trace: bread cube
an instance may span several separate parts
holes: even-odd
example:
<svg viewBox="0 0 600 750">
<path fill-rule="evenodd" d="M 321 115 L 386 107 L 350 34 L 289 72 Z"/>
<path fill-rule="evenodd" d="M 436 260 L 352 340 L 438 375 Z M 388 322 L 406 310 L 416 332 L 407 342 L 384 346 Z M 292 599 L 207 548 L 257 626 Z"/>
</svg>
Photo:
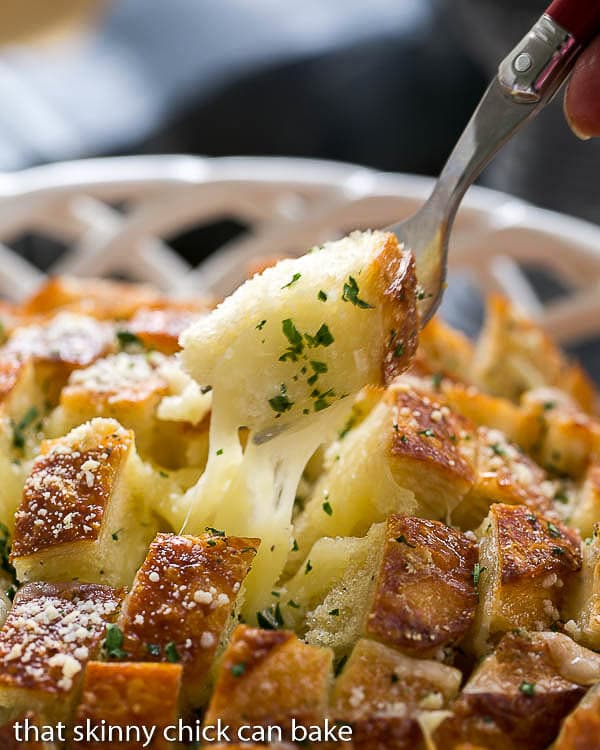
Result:
<svg viewBox="0 0 600 750">
<path fill-rule="evenodd" d="M 442 523 L 419 518 L 393 515 L 388 519 L 382 557 L 376 579 L 373 598 L 368 607 L 364 629 L 367 636 L 394 647 L 412 656 L 432 656 L 441 649 L 459 642 L 474 621 L 477 597 L 472 574 L 477 560 L 477 546 L 461 533 Z"/>
<path fill-rule="evenodd" d="M 472 371 L 473 380 L 491 394 L 501 396 L 517 401 L 524 391 L 545 386 L 555 386 L 568 390 L 584 409 L 590 408 L 594 390 L 589 380 L 578 367 L 574 369 L 556 346 L 540 327 L 520 314 L 507 300 L 498 296 L 494 296 L 489 299 L 485 323 L 476 347 Z"/>
<path fill-rule="evenodd" d="M 555 515 L 553 500 L 556 488 L 544 471 L 515 445 L 509 442 L 499 430 L 480 427 L 476 430 L 474 447 L 477 451 L 476 478 L 470 491 L 452 514 L 453 522 L 462 528 L 473 529 L 479 525 L 485 516 L 491 503 L 522 504 L 535 511 L 539 511 L 551 516 Z"/>
<path fill-rule="evenodd" d="M 422 748 L 423 737 L 419 722 L 420 714 L 446 709 L 459 690 L 462 677 L 460 671 L 437 661 L 411 658 L 383 645 L 367 639 L 360 639 L 335 684 L 331 699 L 329 714 L 335 722 L 349 723 L 352 727 L 352 747 L 373 750 L 386 750 L 390 748 Z"/>
<path fill-rule="evenodd" d="M 62 311 L 45 322 L 21 326 L 15 329 L 9 340 L 0 350 L 0 358 L 9 358 L 15 368 L 24 367 L 27 360 L 34 363 L 36 384 L 46 402 L 53 404 L 57 402 L 59 394 L 69 375 L 73 370 L 88 366 L 98 358 L 108 353 L 114 346 L 114 334 L 112 325 L 86 316 Z"/>
<path fill-rule="evenodd" d="M 576 708 L 564 719 L 558 736 L 553 746 L 553 750 L 584 750 L 588 748 L 593 748 L 597 745 L 600 734 L 600 683 L 590 688 Z"/>
<path fill-rule="evenodd" d="M 143 489 L 135 486 L 138 459 L 135 451 L 133 433 L 125 430 L 115 420 L 95 419 L 70 432 L 66 437 L 46 442 L 25 484 L 22 501 L 16 514 L 11 560 L 21 581 L 43 580 L 58 581 L 77 579 L 114 585 L 129 584 L 144 557 L 147 545 L 156 532 L 157 524 L 144 504 Z"/>
<path fill-rule="evenodd" d="M 481 528 L 480 553 L 478 581 L 480 599 L 474 629 L 474 645 L 477 653 L 484 653 L 488 647 L 488 639 L 518 628 L 541 630 L 549 628 L 559 621 L 566 588 L 572 583 L 574 573 L 581 568 L 580 540 L 576 532 L 525 507 L 516 505 L 493 504 Z"/>
<path fill-rule="evenodd" d="M 565 609 L 565 631 L 578 642 L 594 650 L 600 649 L 600 524 L 596 524 L 591 535 L 582 546 L 582 565 L 581 572 L 574 582 L 568 594 Z"/>
<path fill-rule="evenodd" d="M 148 286 L 101 279 L 87 279 L 65 276 L 49 278 L 21 307 L 22 313 L 27 316 L 47 316 L 60 311 L 69 311 L 100 319 L 125 319 L 130 317 L 140 308 L 156 302 L 159 298 L 158 292 Z"/>
<path fill-rule="evenodd" d="M 578 530 L 581 536 L 585 538 L 591 536 L 594 532 L 595 523 L 600 519 L 600 463 L 593 463 L 589 467 L 585 475 L 583 483 L 576 495 L 574 506 L 570 511 L 569 524 Z"/>
<path fill-rule="evenodd" d="M 235 603 L 260 542 L 256 539 L 229 537 L 211 533 L 199 537 L 159 534 L 153 542 L 125 603 L 119 622 L 124 638 L 122 648 L 126 659 L 136 661 L 179 662 L 183 667 L 183 691 L 188 703 L 198 707 L 206 696 L 211 667 L 221 639 L 232 621 Z"/>
<path fill-rule="evenodd" d="M 294 522 L 294 534 L 298 548 L 290 557 L 287 569 L 291 573 L 309 551 L 313 543 L 321 536 L 363 535 L 372 523 L 382 521 L 388 514 L 401 512 L 445 519 L 473 486 L 475 461 L 470 423 L 452 412 L 430 392 L 414 379 L 402 379 L 388 388 L 381 403 L 340 442 L 338 458 L 315 485 L 304 510 Z"/>
<path fill-rule="evenodd" d="M 293 719 L 301 726 L 322 724 L 326 713 L 331 676 L 332 654 L 330 650 L 311 646 L 301 642 L 292 632 L 281 630 L 260 630 L 241 625 L 236 628 L 221 662 L 216 685 L 204 718 L 204 725 L 214 725 L 218 719 L 230 726 L 232 735 L 243 725 L 280 726 L 285 734 L 289 733 Z"/>
<path fill-rule="evenodd" d="M 450 408 L 462 415 L 477 425 L 500 431 L 510 441 L 517 444 L 526 453 L 531 452 L 542 438 L 542 425 L 538 413 L 520 406 L 507 399 L 485 393 L 474 386 L 460 383 L 444 378 L 440 384 L 440 389 Z"/>
<path fill-rule="evenodd" d="M 419 334 L 419 346 L 413 362 L 413 369 L 420 374 L 429 374 L 435 376 L 436 380 L 442 377 L 456 380 L 469 382 L 474 350 L 473 345 L 469 339 L 461 333 L 445 324 L 439 317 L 433 317 Z"/>
<path fill-rule="evenodd" d="M 13 606 L 4 625 L 0 631 L 0 704 L 9 718 L 15 718 L 30 710 L 43 713 L 50 723 L 66 719 L 76 696 L 86 662 L 98 653 L 108 624 L 114 621 L 124 592 L 96 584 L 69 584 L 33 583 L 22 587 L 16 595 Z"/>
<path fill-rule="evenodd" d="M 345 656 L 360 636 L 373 638 L 412 656 L 429 656 L 460 641 L 474 620 L 477 597 L 473 580 L 473 571 L 477 558 L 476 545 L 462 534 L 442 523 L 414 517 L 391 515 L 385 525 L 375 525 L 364 538 L 322 539 L 315 544 L 305 563 L 281 591 L 280 610 L 286 624 L 293 624 L 309 643 L 335 648 L 337 656 Z"/>
<path fill-rule="evenodd" d="M 577 646 L 565 636 L 557 633 L 511 633 L 503 637 L 494 653 L 486 658 L 475 670 L 452 708 L 452 715 L 443 721 L 434 733 L 435 747 L 446 750 L 471 747 L 513 750 L 541 750 L 549 745 L 557 734 L 562 718 L 571 711 L 583 695 L 590 680 L 597 679 L 599 662 L 596 654 Z M 577 671 L 573 666 L 585 664 L 589 659 L 589 668 Z"/>
<path fill-rule="evenodd" d="M 139 309 L 127 324 L 127 330 L 139 338 L 145 347 L 166 354 L 173 354 L 180 350 L 179 338 L 189 326 L 209 311 L 210 307 L 209 303 L 168 301 Z"/>
<path fill-rule="evenodd" d="M 382 232 L 356 232 L 348 237 L 325 245 L 299 258 L 283 260 L 246 282 L 214 310 L 187 329 L 182 336 L 184 366 L 200 384 L 213 386 L 216 401 L 223 399 L 223 408 L 237 419 L 236 429 L 243 424 L 254 431 L 271 429 L 276 418 L 285 424 L 300 423 L 346 396 L 357 393 L 364 385 L 388 382 L 405 369 L 416 347 L 417 320 L 416 307 L 416 283 L 412 256 L 400 248 L 394 235 Z"/>
<path fill-rule="evenodd" d="M 176 664 L 125 663 L 108 663 L 93 661 L 86 666 L 81 699 L 75 713 L 73 725 L 85 727 L 87 722 L 93 727 L 105 725 L 112 728 L 120 728 L 123 733 L 123 741 L 86 741 L 74 736 L 68 747 L 101 750 L 117 747 L 127 750 L 136 750 L 146 743 L 149 735 L 154 738 L 146 746 L 155 750 L 167 750 L 174 745 L 164 738 L 164 728 L 178 724 L 178 700 L 183 666 Z"/>
<path fill-rule="evenodd" d="M 543 438 L 540 442 L 535 453 L 537 460 L 551 471 L 561 475 L 565 474 L 575 478 L 582 478 L 588 467 L 600 454 L 600 422 L 583 411 L 576 401 L 560 390 L 544 388 L 531 391 L 523 395 L 522 402 L 524 407 L 537 415 L 543 430 Z"/>
</svg>

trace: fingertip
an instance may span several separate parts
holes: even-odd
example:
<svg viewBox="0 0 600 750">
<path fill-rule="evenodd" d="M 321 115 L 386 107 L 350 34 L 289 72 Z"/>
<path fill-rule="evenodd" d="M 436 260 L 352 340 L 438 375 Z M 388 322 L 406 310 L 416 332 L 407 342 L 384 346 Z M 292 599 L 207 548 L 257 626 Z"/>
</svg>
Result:
<svg viewBox="0 0 600 750">
<path fill-rule="evenodd" d="M 578 138 L 585 140 L 595 137 L 600 136 L 600 36 L 583 52 L 576 65 L 566 90 L 564 101 L 565 116 L 571 129 Z"/>
</svg>

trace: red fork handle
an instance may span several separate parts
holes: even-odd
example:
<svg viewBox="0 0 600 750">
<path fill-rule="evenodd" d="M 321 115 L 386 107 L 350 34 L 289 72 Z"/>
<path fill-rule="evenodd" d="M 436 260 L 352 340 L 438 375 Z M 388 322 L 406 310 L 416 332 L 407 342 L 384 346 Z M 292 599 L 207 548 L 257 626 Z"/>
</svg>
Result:
<svg viewBox="0 0 600 750">
<path fill-rule="evenodd" d="M 600 0 L 554 0 L 545 13 L 574 37 L 579 44 L 586 45 L 595 35 L 600 33 Z"/>
</svg>

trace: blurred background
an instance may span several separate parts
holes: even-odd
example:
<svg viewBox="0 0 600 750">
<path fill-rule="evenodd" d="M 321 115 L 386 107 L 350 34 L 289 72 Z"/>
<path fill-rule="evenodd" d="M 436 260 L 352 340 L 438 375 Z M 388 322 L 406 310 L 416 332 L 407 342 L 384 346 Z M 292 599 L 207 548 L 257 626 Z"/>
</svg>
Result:
<svg viewBox="0 0 600 750">
<path fill-rule="evenodd" d="M 341 160 L 387 170 L 437 175 L 498 63 L 546 7 L 543 0 L 168 0 L 1 0 L 0 11 L 0 172 L 62 160 L 109 155 L 171 153 L 211 155 L 284 155 Z M 480 183 L 507 191 L 534 203 L 599 222 L 598 177 L 600 170 L 600 142 L 579 142 L 566 127 L 559 99 L 510 144 L 481 178 Z M 212 247 L 236 234 L 238 228 L 222 223 L 212 229 L 216 237 L 189 235 L 174 245 L 182 255 L 196 264 Z M 61 250 L 34 236 L 19 241 L 20 252 L 44 269 Z M 463 308 L 462 316 L 478 321 L 481 311 Z"/>
<path fill-rule="evenodd" d="M 382 169 L 436 175 L 498 62 L 545 8 L 541 0 L 261 0 L 1 0 L 0 11 L 0 170 L 11 170 L 58 160 L 113 154 L 180 152 L 209 155 L 293 155 L 350 161 Z M 559 101 L 507 149 L 482 178 L 482 183 L 505 190 L 539 204 L 599 221 L 600 205 L 594 190 L 600 165 L 600 143 L 579 143 L 565 126 Z"/>
</svg>

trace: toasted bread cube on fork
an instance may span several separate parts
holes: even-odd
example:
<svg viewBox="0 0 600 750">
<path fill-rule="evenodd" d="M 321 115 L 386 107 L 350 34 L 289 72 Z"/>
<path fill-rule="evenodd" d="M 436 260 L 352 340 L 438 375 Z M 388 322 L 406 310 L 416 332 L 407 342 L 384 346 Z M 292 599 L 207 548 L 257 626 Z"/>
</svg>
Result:
<svg viewBox="0 0 600 750">
<path fill-rule="evenodd" d="M 458 693 L 462 677 L 459 670 L 434 660 L 411 658 L 379 643 L 366 639 L 361 639 L 357 643 L 336 681 L 332 694 L 329 713 L 335 722 L 349 723 L 352 728 L 352 747 L 379 750 L 390 748 L 421 748 L 423 739 L 418 717 L 421 713 L 446 709 Z"/>
<path fill-rule="evenodd" d="M 183 695 L 188 704 L 199 706 L 206 696 L 212 665 L 221 640 L 230 627 L 236 601 L 259 545 L 258 539 L 226 537 L 222 534 L 210 532 L 201 537 L 159 534 L 153 542 L 126 601 L 118 623 L 123 633 L 123 650 L 126 658 L 135 661 L 179 662 L 183 667 Z"/>
<path fill-rule="evenodd" d="M 99 652 L 108 625 L 114 621 L 124 593 L 104 585 L 65 583 L 31 583 L 22 587 L 16 595 L 13 606 L 4 625 L 0 631 L 0 707 L 7 718 L 14 718 L 30 710 L 42 713 L 50 722 L 67 719 L 83 674 L 84 665 Z"/>
<path fill-rule="evenodd" d="M 548 747 L 557 734 L 562 719 L 573 709 L 585 692 L 587 686 L 599 680 L 600 657 L 592 652 L 577 645 L 566 636 L 558 633 L 529 633 L 522 631 L 505 635 L 492 655 L 485 658 L 473 673 L 452 708 L 452 714 L 441 723 L 433 735 L 434 747 L 445 750 L 456 750 L 469 747 L 520 750 L 542 750 Z"/>
<path fill-rule="evenodd" d="M 153 750 L 166 750 L 174 745 L 164 737 L 165 728 L 177 725 L 179 692 L 181 683 L 182 668 L 181 664 L 163 664 L 91 661 L 86 668 L 81 698 L 75 713 L 73 725 L 83 727 L 88 725 L 95 727 L 110 726 L 114 737 L 122 736 L 123 740 L 104 741 L 88 740 L 74 737 L 67 747 L 106 750 L 114 746 L 125 750 L 136 750 L 145 744 Z M 148 745 L 148 735 L 152 738 Z"/>
<path fill-rule="evenodd" d="M 123 429 L 115 420 L 95 419 L 74 430 L 63 438 L 46 442 L 25 484 L 22 501 L 16 514 L 11 560 L 21 581 L 41 580 L 56 581 L 76 579 L 114 585 L 129 584 L 142 560 L 148 543 L 157 531 L 157 524 L 144 505 L 141 489 L 135 486 L 138 459 L 135 450 L 133 433 Z"/>
<path fill-rule="evenodd" d="M 214 725 L 218 719 L 231 727 L 233 735 L 243 725 L 280 726 L 287 738 L 294 718 L 297 725 L 308 726 L 322 723 L 325 717 L 331 680 L 332 652 L 328 649 L 311 646 L 301 642 L 292 632 L 281 630 L 260 630 L 241 625 L 236 628 L 221 661 L 216 684 L 204 718 L 204 725 Z"/>
<path fill-rule="evenodd" d="M 576 532 L 557 521 L 533 512 L 525 506 L 494 504 L 482 525 L 478 574 L 479 602 L 474 630 L 474 645 L 477 653 L 484 653 L 489 646 L 488 639 L 518 628 L 536 630 L 547 629 L 555 625 L 560 619 L 566 593 L 582 563 L 580 541 Z"/>
</svg>

